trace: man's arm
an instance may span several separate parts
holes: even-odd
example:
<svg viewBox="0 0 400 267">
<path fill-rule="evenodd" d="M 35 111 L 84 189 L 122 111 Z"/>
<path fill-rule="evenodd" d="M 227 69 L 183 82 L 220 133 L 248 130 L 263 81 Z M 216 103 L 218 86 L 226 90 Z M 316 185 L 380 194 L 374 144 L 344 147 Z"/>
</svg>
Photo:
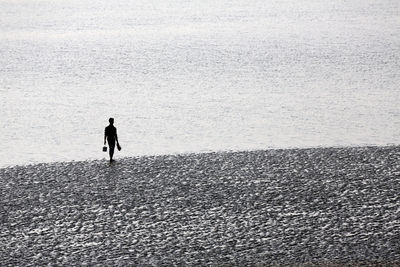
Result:
<svg viewBox="0 0 400 267">
<path fill-rule="evenodd" d="M 106 129 L 104 132 L 104 145 L 106 145 Z"/>
<path fill-rule="evenodd" d="M 118 145 L 119 141 L 118 143 L 117 129 L 115 129 L 115 139 Z"/>
</svg>

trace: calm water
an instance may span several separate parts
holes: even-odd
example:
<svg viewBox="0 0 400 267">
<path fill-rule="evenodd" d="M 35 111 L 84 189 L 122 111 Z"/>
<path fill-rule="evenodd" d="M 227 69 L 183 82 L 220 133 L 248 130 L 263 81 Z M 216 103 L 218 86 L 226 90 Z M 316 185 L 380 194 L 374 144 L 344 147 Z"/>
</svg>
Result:
<svg viewBox="0 0 400 267">
<path fill-rule="evenodd" d="M 131 1 L 45 0 L 0 0 L 0 134 L 3 140 L 0 152 L 0 166 L 29 163 L 106 157 L 101 151 L 104 128 L 110 115 L 115 118 L 123 150 L 116 157 L 126 156 L 203 151 L 323 146 L 333 146 L 400 143 L 400 21 L 398 0 L 337 0 L 266 1 L 222 0 L 215 1 L 179 0 L 174 1 L 148 0 Z"/>
</svg>

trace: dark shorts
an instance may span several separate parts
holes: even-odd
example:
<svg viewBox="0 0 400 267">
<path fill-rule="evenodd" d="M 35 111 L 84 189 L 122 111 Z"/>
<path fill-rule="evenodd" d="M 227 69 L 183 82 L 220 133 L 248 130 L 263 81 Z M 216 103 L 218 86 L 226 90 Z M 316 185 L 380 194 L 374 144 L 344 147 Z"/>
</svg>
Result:
<svg viewBox="0 0 400 267">
<path fill-rule="evenodd" d="M 115 139 L 107 139 L 108 144 L 110 148 L 114 148 L 115 146 Z"/>
</svg>

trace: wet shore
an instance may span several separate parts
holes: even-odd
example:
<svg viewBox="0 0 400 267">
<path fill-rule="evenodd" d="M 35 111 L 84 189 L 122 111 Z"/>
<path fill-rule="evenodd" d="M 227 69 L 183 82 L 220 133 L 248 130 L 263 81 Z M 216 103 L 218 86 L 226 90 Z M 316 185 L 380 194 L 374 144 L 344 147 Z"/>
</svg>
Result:
<svg viewBox="0 0 400 267">
<path fill-rule="evenodd" d="M 193 154 L 120 159 L 111 166 L 106 160 L 41 164 L 0 169 L 0 261 L 3 266 L 56 265 L 177 265 L 283 265 L 400 264 L 400 146 L 385 147 L 323 148 Z"/>
</svg>

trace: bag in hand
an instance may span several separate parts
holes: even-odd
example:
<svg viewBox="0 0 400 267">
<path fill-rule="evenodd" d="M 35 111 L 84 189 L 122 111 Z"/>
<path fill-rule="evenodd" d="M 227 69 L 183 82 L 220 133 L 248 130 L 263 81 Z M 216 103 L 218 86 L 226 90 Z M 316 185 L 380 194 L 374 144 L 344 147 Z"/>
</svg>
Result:
<svg viewBox="0 0 400 267">
<path fill-rule="evenodd" d="M 121 145 L 120 147 L 119 143 L 117 143 L 117 148 L 120 152 L 121 149 Z"/>
<path fill-rule="evenodd" d="M 107 152 L 107 146 L 103 146 L 102 150 L 103 152 Z"/>
</svg>

